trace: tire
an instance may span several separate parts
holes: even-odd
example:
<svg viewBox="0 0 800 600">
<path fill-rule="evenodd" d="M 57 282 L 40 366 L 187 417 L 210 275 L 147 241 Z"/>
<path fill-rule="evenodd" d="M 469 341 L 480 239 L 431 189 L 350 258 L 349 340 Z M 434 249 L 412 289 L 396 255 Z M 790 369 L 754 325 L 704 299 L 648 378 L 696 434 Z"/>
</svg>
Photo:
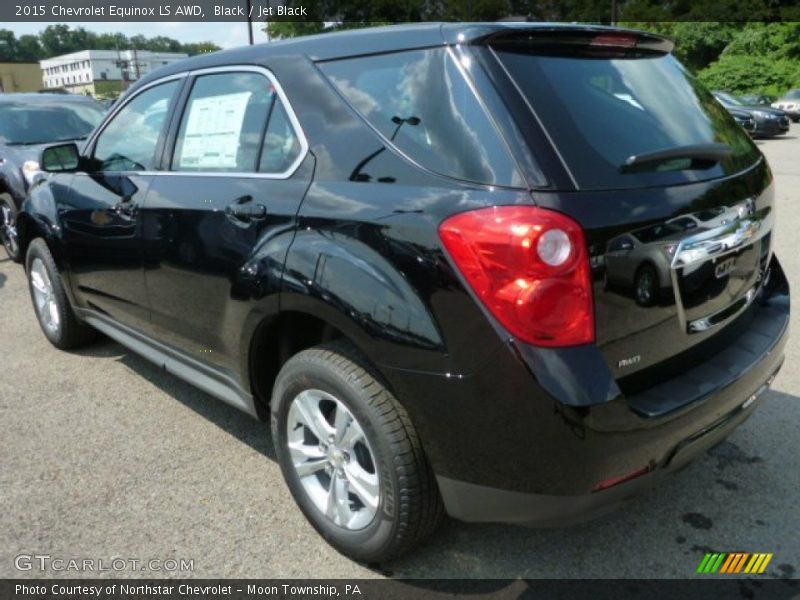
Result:
<svg viewBox="0 0 800 600">
<path fill-rule="evenodd" d="M 36 238 L 29 245 L 26 256 L 26 270 L 33 307 L 41 328 L 48 340 L 59 349 L 67 350 L 79 347 L 93 340 L 96 336 L 95 330 L 78 320 L 70 304 L 57 268 L 48 246 L 42 238 Z"/>
<path fill-rule="evenodd" d="M 650 264 L 644 264 L 637 272 L 634 282 L 634 293 L 637 304 L 646 307 L 652 306 L 658 301 L 658 278 L 655 270 Z"/>
<path fill-rule="evenodd" d="M 390 560 L 408 551 L 432 533 L 443 519 L 444 512 L 435 479 L 424 455 L 419 438 L 404 408 L 373 373 L 365 359 L 347 342 L 333 342 L 298 353 L 285 363 L 276 380 L 271 401 L 271 423 L 278 459 L 287 485 L 306 518 L 333 547 L 355 560 L 372 563 Z M 345 503 L 331 503 L 331 489 L 338 490 L 337 497 L 347 494 Z M 316 422 L 312 428 L 306 424 L 314 418 L 300 418 L 314 414 L 326 419 L 325 423 Z M 331 444 L 324 450 L 315 446 L 327 433 L 329 437 L 323 444 Z M 330 438 L 331 430 L 344 434 L 340 442 Z M 332 428 L 341 415 L 341 424 L 349 422 L 347 427 Z M 298 469 L 308 467 L 314 473 L 301 475 Z"/>
<path fill-rule="evenodd" d="M 0 240 L 10 260 L 16 263 L 22 262 L 22 254 L 19 243 L 16 226 L 16 220 L 18 212 L 16 205 L 12 196 L 6 193 L 0 193 Z"/>
</svg>

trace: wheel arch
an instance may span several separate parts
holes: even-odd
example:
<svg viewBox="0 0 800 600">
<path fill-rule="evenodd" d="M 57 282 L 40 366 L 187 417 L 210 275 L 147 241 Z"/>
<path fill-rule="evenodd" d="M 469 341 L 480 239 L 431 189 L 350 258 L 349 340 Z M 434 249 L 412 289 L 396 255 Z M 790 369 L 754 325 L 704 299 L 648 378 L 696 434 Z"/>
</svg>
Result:
<svg viewBox="0 0 800 600">
<path fill-rule="evenodd" d="M 276 377 L 282 366 L 293 356 L 302 351 L 321 344 L 341 339 L 349 342 L 368 362 L 369 344 L 363 332 L 358 330 L 357 324 L 344 320 L 333 315 L 322 306 L 318 306 L 314 309 L 307 307 L 282 310 L 268 316 L 264 316 L 251 327 L 251 331 L 243 340 L 244 347 L 241 356 L 245 359 L 241 369 L 247 374 L 258 416 L 265 420 L 269 415 L 269 406 Z M 370 362 L 373 371 L 380 371 L 378 365 Z"/>
</svg>

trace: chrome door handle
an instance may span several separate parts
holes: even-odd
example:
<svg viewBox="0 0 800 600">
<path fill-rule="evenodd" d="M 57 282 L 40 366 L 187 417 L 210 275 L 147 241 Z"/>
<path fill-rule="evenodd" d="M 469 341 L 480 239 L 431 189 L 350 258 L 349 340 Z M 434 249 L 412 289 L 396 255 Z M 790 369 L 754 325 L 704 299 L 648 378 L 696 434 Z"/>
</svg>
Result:
<svg viewBox="0 0 800 600">
<path fill-rule="evenodd" d="M 226 214 L 237 219 L 248 221 L 262 219 L 266 217 L 267 211 L 265 206 L 261 204 L 252 202 L 252 197 L 246 196 L 239 199 L 225 208 Z"/>
<path fill-rule="evenodd" d="M 137 214 L 138 207 L 136 203 L 128 199 L 129 200 L 123 200 L 114 205 L 112 209 L 117 215 L 125 217 L 133 217 Z"/>
</svg>

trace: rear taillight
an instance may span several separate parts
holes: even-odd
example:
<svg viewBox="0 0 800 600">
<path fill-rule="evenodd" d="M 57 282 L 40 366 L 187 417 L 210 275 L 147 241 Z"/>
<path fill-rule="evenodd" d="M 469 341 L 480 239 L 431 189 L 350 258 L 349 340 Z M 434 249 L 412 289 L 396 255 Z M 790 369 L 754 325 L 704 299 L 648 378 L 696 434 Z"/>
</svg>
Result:
<svg viewBox="0 0 800 600">
<path fill-rule="evenodd" d="M 583 231 L 576 222 L 558 212 L 531 206 L 502 206 L 461 213 L 445 220 L 438 231 L 448 253 L 473 290 L 495 318 L 514 336 L 525 342 L 542 346 L 572 346 L 594 342 L 594 319 L 590 269 Z"/>
</svg>

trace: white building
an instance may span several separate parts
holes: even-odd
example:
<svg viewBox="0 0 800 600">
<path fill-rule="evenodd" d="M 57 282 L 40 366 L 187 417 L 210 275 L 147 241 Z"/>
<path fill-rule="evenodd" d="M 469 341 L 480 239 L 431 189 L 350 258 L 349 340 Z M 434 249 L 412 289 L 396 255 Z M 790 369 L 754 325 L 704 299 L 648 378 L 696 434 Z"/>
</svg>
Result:
<svg viewBox="0 0 800 600">
<path fill-rule="evenodd" d="M 186 58 L 188 54 L 182 53 L 155 52 L 140 50 L 85 50 L 40 61 L 43 77 L 44 88 L 63 88 L 73 93 L 97 95 L 113 94 L 123 90 L 132 82 L 159 67 Z"/>
</svg>

